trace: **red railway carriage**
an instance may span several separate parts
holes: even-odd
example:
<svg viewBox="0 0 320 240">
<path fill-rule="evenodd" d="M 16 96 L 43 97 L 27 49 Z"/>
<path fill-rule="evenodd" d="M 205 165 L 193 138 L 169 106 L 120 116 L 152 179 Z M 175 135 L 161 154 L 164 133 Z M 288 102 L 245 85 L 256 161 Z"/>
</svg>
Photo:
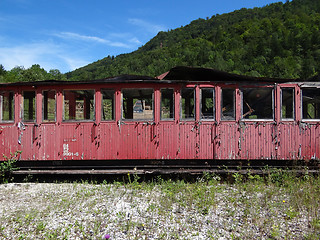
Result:
<svg viewBox="0 0 320 240">
<path fill-rule="evenodd" d="M 20 160 L 176 160 L 181 159 L 186 160 L 246 160 L 250 159 L 279 160 L 320 159 L 320 84 L 315 78 L 305 81 L 246 77 L 203 68 L 176 67 L 157 78 L 127 75 L 99 80 L 75 82 L 49 81 L 21 83 L 0 84 L 0 112 L 0 155 L 7 156 L 16 151 L 21 151 Z"/>
</svg>

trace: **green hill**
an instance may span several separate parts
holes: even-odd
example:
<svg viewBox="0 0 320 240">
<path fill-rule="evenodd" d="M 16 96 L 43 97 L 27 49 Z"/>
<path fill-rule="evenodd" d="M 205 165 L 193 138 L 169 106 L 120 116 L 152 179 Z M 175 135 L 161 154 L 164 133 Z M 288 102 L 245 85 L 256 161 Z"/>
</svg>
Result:
<svg viewBox="0 0 320 240">
<path fill-rule="evenodd" d="M 98 61 L 63 75 L 58 72 L 51 73 L 47 76 L 61 79 L 78 80 L 99 79 L 124 74 L 132 74 L 156 76 L 176 66 L 183 66 L 206 67 L 238 74 L 253 76 L 289 78 L 308 78 L 320 73 L 320 0 L 292 0 L 285 3 L 280 2 L 268 5 L 262 8 L 242 9 L 226 14 L 212 16 L 211 18 L 194 20 L 186 26 L 165 32 L 160 32 L 152 39 L 139 49 L 129 54 L 122 54 L 115 57 L 108 56 Z M 45 73 L 38 64 L 34 68 L 37 74 L 33 74 L 33 70 L 14 69 L 7 73 L 2 71 L 0 66 L 0 80 L 15 81 L 18 75 L 24 82 L 26 77 L 39 79 L 39 75 L 46 77 Z M 8 77 L 4 77 L 6 73 Z"/>
<path fill-rule="evenodd" d="M 227 14 L 211 16 L 211 18 L 195 20 L 186 26 L 166 32 L 160 32 L 146 44 L 134 52 L 113 57 L 108 57 L 66 74 L 68 79 L 96 79 L 123 74 L 138 74 L 156 76 L 178 65 L 207 67 L 229 72 L 253 76 L 277 77 L 286 78 L 307 78 L 319 73 L 320 67 L 320 1 L 310 0 L 294 0 L 290 2 L 270 4 L 262 8 L 242 9 Z"/>
</svg>

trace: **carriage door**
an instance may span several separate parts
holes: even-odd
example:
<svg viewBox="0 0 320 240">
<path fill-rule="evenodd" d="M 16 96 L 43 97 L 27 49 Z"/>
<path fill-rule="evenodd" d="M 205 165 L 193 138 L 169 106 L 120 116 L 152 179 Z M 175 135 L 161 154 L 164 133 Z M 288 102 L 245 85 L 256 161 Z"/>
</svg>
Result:
<svg viewBox="0 0 320 240">
<path fill-rule="evenodd" d="M 20 150 L 18 146 L 17 147 L 17 143 L 16 139 L 17 139 L 16 127 L 14 123 L 15 117 L 15 95 L 14 91 L 2 90 L 4 91 L 0 91 L 0 121 L 1 125 L 0 130 L 0 151 L 2 154 L 0 158 L 1 159 L 5 158 L 5 156 L 9 157 L 11 153 L 13 153 L 16 151 Z"/>
<path fill-rule="evenodd" d="M 222 88 L 216 93 L 217 102 L 216 100 L 217 107 L 216 109 L 218 110 L 216 114 L 217 119 L 217 123 L 215 127 L 215 132 L 212 133 L 213 143 L 214 159 L 220 159 L 224 160 L 229 159 L 234 159 L 238 157 L 238 153 L 241 148 L 241 143 L 239 133 L 239 127 L 236 121 L 236 89 L 232 88 Z"/>
<path fill-rule="evenodd" d="M 123 159 L 156 159 L 156 145 L 154 144 L 156 140 L 156 128 L 154 118 L 154 88 L 137 88 L 130 88 L 122 89 L 122 112 L 121 121 L 119 122 L 120 142 L 118 158 Z"/>
<path fill-rule="evenodd" d="M 199 128 L 199 123 L 196 119 L 196 110 L 195 106 L 196 104 L 195 99 L 196 92 L 194 87 L 188 87 L 188 86 L 181 89 L 180 110 L 179 136 L 179 155 L 178 155 L 180 159 L 198 159 L 200 151 L 199 136 L 200 129 Z"/>
<path fill-rule="evenodd" d="M 21 111 L 21 120 L 18 124 L 18 143 L 21 147 L 22 153 L 22 158 L 31 160 L 37 158 L 37 152 L 38 126 L 36 122 L 36 91 L 22 91 L 22 99 L 20 107 Z"/>
<path fill-rule="evenodd" d="M 37 109 L 42 108 L 42 112 L 37 110 L 39 117 L 36 118 L 41 118 L 41 123 L 36 126 L 37 134 L 37 139 L 38 143 L 39 155 L 37 159 L 46 160 L 54 160 L 59 159 L 58 151 L 59 147 L 59 139 L 60 139 L 59 135 L 56 113 L 57 112 L 56 105 L 57 107 L 56 100 L 56 90 L 43 90 L 42 92 L 41 99 L 38 98 L 37 101 L 42 100 L 37 103 Z"/>
<path fill-rule="evenodd" d="M 215 90 L 213 86 L 207 87 L 200 87 L 200 100 L 199 104 L 200 108 L 200 123 L 198 127 L 199 129 L 199 159 L 214 159 L 214 144 L 216 133 L 216 124 L 215 117 L 216 113 L 215 94 Z"/>
</svg>

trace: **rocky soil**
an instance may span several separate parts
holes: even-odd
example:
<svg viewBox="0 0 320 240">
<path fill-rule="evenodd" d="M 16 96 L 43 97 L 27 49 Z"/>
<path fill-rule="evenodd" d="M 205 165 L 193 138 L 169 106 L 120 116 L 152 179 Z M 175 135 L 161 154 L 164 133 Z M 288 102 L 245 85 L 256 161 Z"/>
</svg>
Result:
<svg viewBox="0 0 320 240">
<path fill-rule="evenodd" d="M 256 189 L 245 190 L 234 185 L 217 183 L 213 184 L 202 183 L 192 184 L 178 183 L 164 184 L 123 184 L 119 183 L 109 184 L 67 183 L 58 184 L 50 183 L 10 183 L 0 185 L 0 239 L 102 239 L 106 238 L 118 240 L 125 239 L 269 239 L 315 239 L 320 232 L 319 209 L 311 209 L 302 205 L 297 207 L 295 197 L 285 190 L 270 188 L 266 186 L 251 186 Z"/>
</svg>

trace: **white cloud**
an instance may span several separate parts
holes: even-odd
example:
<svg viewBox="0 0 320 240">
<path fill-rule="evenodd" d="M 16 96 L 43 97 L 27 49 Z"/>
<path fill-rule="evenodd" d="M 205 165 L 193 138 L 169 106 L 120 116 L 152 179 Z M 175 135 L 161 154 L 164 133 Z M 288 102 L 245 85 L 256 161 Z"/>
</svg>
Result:
<svg viewBox="0 0 320 240">
<path fill-rule="evenodd" d="M 60 32 L 62 33 L 58 33 L 54 34 L 54 36 L 65 39 L 78 40 L 82 41 L 86 41 L 95 42 L 108 45 L 109 46 L 127 48 L 128 48 L 132 47 L 127 44 L 121 42 L 113 41 L 101 38 L 100 37 L 83 35 L 77 33 L 67 32 Z"/>
<path fill-rule="evenodd" d="M 102 43 L 107 43 L 108 41 L 104 39 L 98 37 L 92 36 L 81 35 L 76 33 L 68 32 L 63 32 L 55 34 L 55 36 L 67 39 L 71 39 L 87 41 L 92 41 Z"/>
<path fill-rule="evenodd" d="M 78 56 L 72 56 L 67 49 L 65 49 L 53 43 L 40 42 L 42 43 L 34 43 L 21 45 L 17 46 L 7 47 L 0 47 L 0 62 L 5 68 L 5 69 L 9 70 L 17 66 L 22 66 L 26 68 L 30 67 L 34 64 L 38 64 L 42 67 L 48 71 L 51 69 L 58 69 L 62 72 L 70 71 L 85 65 L 89 63 L 88 61 L 82 59 Z"/>
<path fill-rule="evenodd" d="M 29 67 L 37 62 L 42 55 L 50 53 L 51 50 L 52 52 L 52 46 L 48 47 L 50 46 L 43 44 L 28 44 L 26 45 L 16 46 L 10 47 L 6 47 L 0 48 L 0 61 L 6 68 L 10 68 L 10 69 L 16 66 L 20 66 Z"/>
<path fill-rule="evenodd" d="M 143 43 L 140 41 L 135 37 L 134 37 L 130 39 L 129 38 L 129 42 L 139 45 L 140 45 Z"/>
<path fill-rule="evenodd" d="M 96 36 L 84 35 L 72 32 L 63 32 L 54 34 L 49 33 L 50 37 L 54 36 L 57 38 L 52 38 L 45 41 L 22 42 L 17 39 L 0 36 L 0 62 L 8 71 L 17 66 L 21 66 L 28 68 L 34 64 L 38 64 L 48 71 L 51 69 L 58 69 L 62 72 L 66 72 L 71 71 L 104 57 L 104 55 L 116 55 L 120 52 L 123 52 L 123 48 L 131 50 L 142 44 L 137 38 L 128 33 L 127 34 L 115 35 L 109 34 L 110 40 L 102 38 Z"/>
<path fill-rule="evenodd" d="M 165 31 L 167 29 L 162 25 L 152 24 L 152 23 L 145 21 L 141 19 L 133 18 L 132 18 L 128 20 L 129 22 L 129 23 L 142 28 L 147 31 L 153 34 L 156 34 L 161 31 Z"/>
<path fill-rule="evenodd" d="M 119 52 L 121 52 L 123 48 L 132 49 L 142 44 L 137 38 L 128 36 L 121 38 L 123 39 L 112 41 L 94 36 L 82 35 L 70 32 L 62 32 L 58 34 L 53 35 L 59 38 L 45 41 L 34 42 L 28 43 L 24 43 L 4 37 L 0 37 L 0 63 L 4 66 L 6 70 L 10 70 L 15 67 L 20 66 L 27 68 L 31 67 L 34 64 L 38 64 L 48 71 L 51 69 L 58 69 L 62 72 L 66 72 L 71 71 L 97 60 L 98 56 L 103 59 L 103 52 L 107 55 L 115 55 Z M 75 41 L 80 41 L 82 44 L 75 44 Z M 120 42 L 125 38 L 125 43 Z M 103 44 L 105 46 L 99 46 L 99 44 Z M 62 42 L 61 39 L 67 40 Z M 97 45 L 92 43 L 100 43 Z"/>
<path fill-rule="evenodd" d="M 89 64 L 90 62 L 84 60 L 79 58 L 74 58 L 63 56 L 60 57 L 67 63 L 67 66 L 68 64 L 70 70 L 74 70 L 78 68 L 82 67 Z"/>
</svg>

